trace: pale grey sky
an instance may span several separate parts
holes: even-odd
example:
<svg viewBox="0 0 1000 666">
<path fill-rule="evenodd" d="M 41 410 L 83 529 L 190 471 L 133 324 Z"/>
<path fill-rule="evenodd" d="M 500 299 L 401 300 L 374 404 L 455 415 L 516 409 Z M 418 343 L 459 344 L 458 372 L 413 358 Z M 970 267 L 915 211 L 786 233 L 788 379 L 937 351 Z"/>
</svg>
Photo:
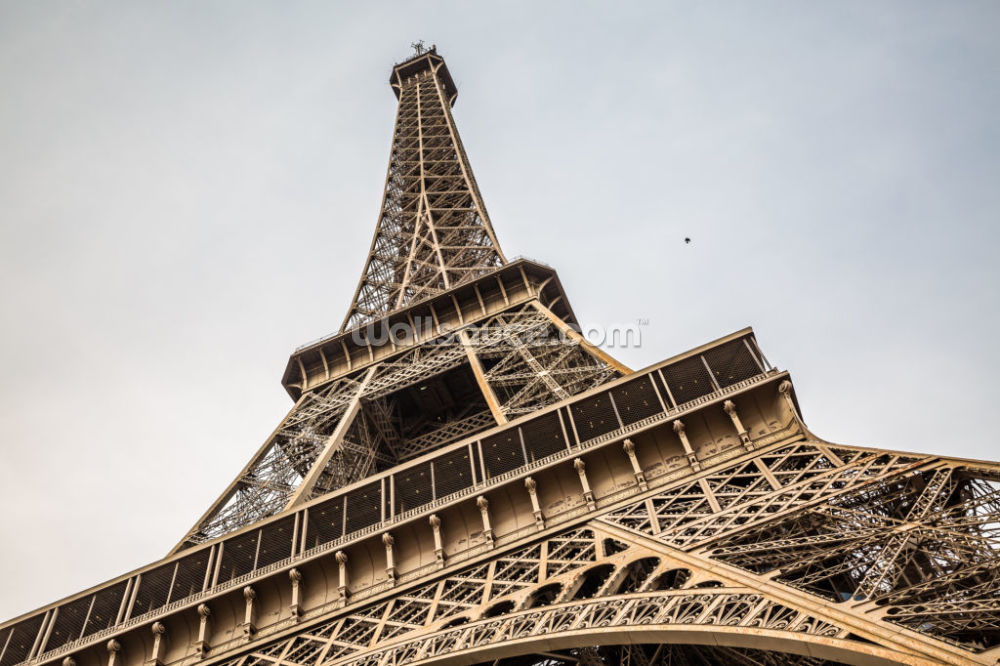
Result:
<svg viewBox="0 0 1000 666">
<path fill-rule="evenodd" d="M 416 38 L 439 45 L 460 88 L 455 116 L 504 250 L 554 264 L 584 323 L 648 321 L 642 347 L 619 355 L 636 368 L 751 324 L 771 362 L 792 372 L 807 422 L 820 436 L 839 442 L 998 459 L 997 438 L 1000 202 L 1000 3 L 984 2 L 503 2 L 497 3 L 129 2 L 0 2 L 0 507 L 1 621 L 162 557 L 222 490 L 291 406 L 278 381 L 292 348 L 336 329 L 349 303 L 376 220 L 395 110 L 387 75 Z"/>
</svg>

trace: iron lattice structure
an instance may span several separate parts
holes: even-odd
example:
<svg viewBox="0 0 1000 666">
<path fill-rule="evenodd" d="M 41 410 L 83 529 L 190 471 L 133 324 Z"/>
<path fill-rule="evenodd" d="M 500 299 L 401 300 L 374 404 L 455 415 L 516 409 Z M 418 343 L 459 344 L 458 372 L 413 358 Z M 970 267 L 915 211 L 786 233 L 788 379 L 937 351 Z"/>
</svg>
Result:
<svg viewBox="0 0 1000 666">
<path fill-rule="evenodd" d="M 994 664 L 1000 659 L 1000 464 L 841 445 L 823 441 L 805 426 L 789 375 L 769 365 L 748 328 L 634 373 L 582 338 L 558 277 L 550 267 L 524 259 L 508 261 L 499 248 L 450 113 L 457 91 L 440 56 L 432 49 L 394 67 L 391 82 L 400 104 L 381 215 L 360 283 L 341 332 L 293 352 L 282 382 L 296 404 L 221 496 L 164 559 L 0 625 L 0 666 L 192 666 L 383 666 L 407 664 L 583 665 Z"/>
</svg>

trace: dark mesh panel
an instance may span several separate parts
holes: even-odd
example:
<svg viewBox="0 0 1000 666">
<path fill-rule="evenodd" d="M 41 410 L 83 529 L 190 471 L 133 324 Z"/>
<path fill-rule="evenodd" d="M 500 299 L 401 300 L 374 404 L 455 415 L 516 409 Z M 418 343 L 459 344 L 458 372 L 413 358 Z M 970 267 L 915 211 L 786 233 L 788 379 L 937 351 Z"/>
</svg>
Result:
<svg viewBox="0 0 1000 666">
<path fill-rule="evenodd" d="M 205 581 L 206 571 L 208 566 L 209 550 L 205 549 L 195 554 L 184 558 L 178 562 L 178 569 L 170 596 L 170 603 L 184 599 L 202 590 Z"/>
<path fill-rule="evenodd" d="M 277 522 L 263 527 L 261 531 L 261 539 L 259 553 L 257 557 L 257 569 L 264 567 L 291 556 L 295 521 L 294 516 L 289 516 Z"/>
<path fill-rule="evenodd" d="M 671 393 L 667 390 L 666 385 L 662 377 L 660 372 L 651 372 L 648 376 L 652 378 L 662 398 L 668 409 L 675 407 L 677 407 L 671 396 Z"/>
<path fill-rule="evenodd" d="M 433 461 L 436 498 L 441 498 L 460 491 L 473 485 L 472 475 L 468 451 L 468 447 L 463 447 L 455 451 L 442 456 Z"/>
<path fill-rule="evenodd" d="M 131 617 L 135 617 L 159 608 L 165 605 L 170 591 L 170 586 L 176 563 L 169 563 L 142 574 L 135 600 L 132 606 Z"/>
<path fill-rule="evenodd" d="M 346 534 L 377 524 L 381 521 L 381 482 L 373 482 L 348 494 L 346 498 L 347 505 Z M 397 494 L 399 489 L 397 485 Z"/>
<path fill-rule="evenodd" d="M 84 631 L 84 637 L 113 626 L 118 614 L 127 585 L 126 580 L 114 585 L 99 591 L 95 594 L 95 601 Z"/>
<path fill-rule="evenodd" d="M 498 434 L 483 440 L 482 447 L 487 476 L 493 478 L 520 467 L 525 464 L 519 436 L 515 430 Z"/>
<path fill-rule="evenodd" d="M 254 530 L 229 539 L 224 542 L 219 573 L 218 583 L 224 583 L 248 573 L 253 570 L 259 536 L 259 530 Z"/>
<path fill-rule="evenodd" d="M 93 599 L 93 594 L 59 607 L 58 614 L 45 648 L 47 650 L 58 648 L 70 641 L 78 639 L 81 635 L 90 605 Z"/>
<path fill-rule="evenodd" d="M 580 441 L 586 441 L 620 428 L 612 405 L 607 393 L 602 393 L 593 397 L 572 405 L 571 411 Z"/>
<path fill-rule="evenodd" d="M 43 614 L 39 614 L 20 622 L 12 627 L 12 635 L 9 640 L 7 648 L 0 662 L 0 666 L 11 666 L 25 660 L 30 652 L 42 624 Z"/>
<path fill-rule="evenodd" d="M 541 459 L 567 449 L 567 445 L 557 413 L 553 412 L 525 423 L 520 429 L 522 433 L 530 462 Z"/>
<path fill-rule="evenodd" d="M 309 513 L 307 531 L 306 548 L 309 549 L 342 537 L 343 515 L 343 497 L 336 497 L 308 509 Z"/>
<path fill-rule="evenodd" d="M 714 348 L 705 352 L 704 357 L 721 387 L 726 387 L 757 375 L 761 374 L 761 370 L 742 339 Z"/>
<path fill-rule="evenodd" d="M 627 383 L 611 390 L 619 414 L 624 424 L 628 425 L 662 412 L 662 408 L 653 388 L 651 377 L 647 375 L 639 379 Z"/>
<path fill-rule="evenodd" d="M 670 387 L 672 395 L 679 405 L 712 392 L 714 387 L 700 356 L 696 356 L 663 368 L 662 371 Z"/>
<path fill-rule="evenodd" d="M 394 474 L 395 488 L 396 513 L 400 513 L 420 507 L 432 501 L 431 474 L 431 462 L 424 462 L 412 468 L 404 470 Z"/>
</svg>

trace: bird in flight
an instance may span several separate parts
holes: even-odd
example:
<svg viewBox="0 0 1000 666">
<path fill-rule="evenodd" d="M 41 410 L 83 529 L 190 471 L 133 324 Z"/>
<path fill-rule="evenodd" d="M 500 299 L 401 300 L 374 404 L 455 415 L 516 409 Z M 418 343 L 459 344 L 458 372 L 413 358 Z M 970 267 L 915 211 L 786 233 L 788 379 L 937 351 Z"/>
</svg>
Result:
<svg viewBox="0 0 1000 666">
<path fill-rule="evenodd" d="M 684 240 L 685 244 L 690 244 L 691 242 L 691 238 L 689 237 L 685 237 Z"/>
</svg>

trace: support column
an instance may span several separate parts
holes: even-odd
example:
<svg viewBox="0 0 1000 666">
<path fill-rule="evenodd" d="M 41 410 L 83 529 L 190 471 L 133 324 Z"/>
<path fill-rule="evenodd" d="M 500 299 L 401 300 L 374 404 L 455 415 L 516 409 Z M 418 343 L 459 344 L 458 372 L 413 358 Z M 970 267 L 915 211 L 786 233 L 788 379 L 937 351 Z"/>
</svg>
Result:
<svg viewBox="0 0 1000 666">
<path fill-rule="evenodd" d="M 529 494 L 532 506 L 536 527 L 540 530 L 545 530 L 545 525 L 544 518 L 540 506 L 537 494 L 537 482 L 530 476 L 525 478 L 524 484 Z"/>
<path fill-rule="evenodd" d="M 118 659 L 119 651 L 120 653 L 122 647 L 120 642 L 115 639 L 111 639 L 106 644 L 106 648 L 108 655 L 107 666 L 116 666 Z"/>
<path fill-rule="evenodd" d="M 476 501 L 476 505 L 480 510 L 483 526 L 483 533 L 485 538 L 492 548 L 494 545 L 494 536 L 490 521 L 489 510 L 488 512 L 489 503 L 485 496 L 479 496 Z"/>
<path fill-rule="evenodd" d="M 692 448 L 685 431 L 685 427 L 682 421 L 678 419 L 673 422 L 673 430 L 678 436 L 684 449 L 688 462 L 694 471 L 700 471 L 701 466 Z"/>
<path fill-rule="evenodd" d="M 743 425 L 740 419 L 733 400 L 726 400 L 723 404 L 723 409 L 731 420 L 746 451 L 752 451 L 754 447 L 751 442 L 749 435 L 746 429 Z"/>
<path fill-rule="evenodd" d="M 151 627 L 151 631 L 153 635 L 153 642 L 150 656 L 146 663 L 149 666 L 163 666 L 166 646 L 166 640 L 165 636 L 166 628 L 162 622 L 156 621 Z"/>
<path fill-rule="evenodd" d="M 432 514 L 429 518 L 429 523 L 432 528 L 433 534 L 435 553 L 438 565 L 443 568 L 445 565 L 445 559 L 441 535 L 440 528 L 441 524 L 441 520 L 436 514 Z"/>
<path fill-rule="evenodd" d="M 244 637 L 249 641 L 253 637 L 257 630 L 256 621 L 256 608 L 255 601 L 257 596 L 255 589 L 251 586 L 247 586 L 243 588 L 243 594 L 246 602 L 245 607 L 244 621 L 242 627 Z"/>
<path fill-rule="evenodd" d="M 485 377 L 485 372 L 477 355 L 473 343 L 465 329 L 458 331 L 459 339 L 464 347 L 478 385 L 497 424 L 505 424 L 508 420 L 502 409 L 501 403 Z"/>
<path fill-rule="evenodd" d="M 205 658 L 210 648 L 208 641 L 209 629 L 209 624 L 211 613 L 209 606 L 203 603 L 197 607 L 197 612 L 200 618 L 198 637 L 195 643 L 195 648 L 197 656 L 201 659 Z"/>
<path fill-rule="evenodd" d="M 291 598 L 290 609 L 293 622 L 297 622 L 301 615 L 301 582 L 303 577 L 301 572 L 296 568 L 291 568 L 288 573 L 289 579 L 291 583 Z"/>
<path fill-rule="evenodd" d="M 348 576 L 347 567 L 348 557 L 344 551 L 338 550 L 335 554 L 335 559 L 338 565 L 339 582 L 338 589 L 340 596 L 340 605 L 343 606 L 347 604 L 348 596 Z"/>
<path fill-rule="evenodd" d="M 583 497 L 586 502 L 588 509 L 592 511 L 596 509 L 596 502 L 587 477 L 585 469 L 585 462 L 580 458 L 575 458 L 572 465 L 579 475 L 583 492 Z"/>
<path fill-rule="evenodd" d="M 394 544 L 394 539 L 391 533 L 387 532 L 382 534 L 382 540 L 386 553 L 386 575 L 391 585 L 395 585 L 397 574 L 397 572 L 394 561 L 394 552 L 393 548 Z"/>
<path fill-rule="evenodd" d="M 623 443 L 623 449 L 629 459 L 632 466 L 635 478 L 638 485 L 642 491 L 648 490 L 648 484 L 644 474 L 639 464 L 635 451 L 635 444 L 630 438 L 626 438 Z"/>
<path fill-rule="evenodd" d="M 795 417 L 795 419 L 801 423 L 801 419 L 791 394 L 792 385 L 790 381 L 786 379 L 781 382 L 778 387 L 779 393 L 785 401 L 789 410 Z"/>
</svg>

